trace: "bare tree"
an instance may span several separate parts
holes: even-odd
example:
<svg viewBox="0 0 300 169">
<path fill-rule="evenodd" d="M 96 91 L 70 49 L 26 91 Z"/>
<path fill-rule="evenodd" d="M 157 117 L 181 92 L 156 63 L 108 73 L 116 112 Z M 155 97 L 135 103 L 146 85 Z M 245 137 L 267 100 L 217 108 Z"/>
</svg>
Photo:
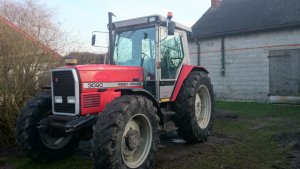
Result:
<svg viewBox="0 0 300 169">
<path fill-rule="evenodd" d="M 0 15 L 6 17 L 7 19 L 15 24 L 21 29 L 33 37 L 37 39 L 46 45 L 51 47 L 54 50 L 61 53 L 67 53 L 75 50 L 73 49 L 77 47 L 74 45 L 80 41 L 76 37 L 78 36 L 72 36 L 73 32 L 74 31 L 66 29 L 61 23 L 53 22 L 55 15 L 55 10 L 47 8 L 47 6 L 38 0 L 26 0 L 22 1 L 12 0 L 0 0 Z"/>
<path fill-rule="evenodd" d="M 31 0 L 26 0 L 22 6 L 19 2 L 14 3 L 10 0 L 0 0 L 0 14 L 3 15 L 12 22 L 18 26 L 18 28 L 0 19 L 0 102 L 0 147 L 6 147 L 9 145 L 13 145 L 15 124 L 16 118 L 19 114 L 20 110 L 29 99 L 40 91 L 40 87 L 45 85 L 50 81 L 49 70 L 60 62 L 60 57 L 55 51 L 51 50 L 48 46 L 54 47 L 62 42 L 66 43 L 66 40 L 61 40 L 59 36 L 63 36 L 63 31 L 60 31 L 60 27 L 55 24 L 51 19 L 52 16 L 51 11 L 37 1 Z"/>
</svg>

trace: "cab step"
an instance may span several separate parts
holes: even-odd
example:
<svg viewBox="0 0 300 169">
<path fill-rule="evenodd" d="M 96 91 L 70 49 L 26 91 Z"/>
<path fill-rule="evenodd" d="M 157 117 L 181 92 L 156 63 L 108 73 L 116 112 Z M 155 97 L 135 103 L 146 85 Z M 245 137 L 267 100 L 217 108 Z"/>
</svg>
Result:
<svg viewBox="0 0 300 169">
<path fill-rule="evenodd" d="M 176 112 L 168 110 L 167 110 L 164 108 L 161 109 L 163 116 L 163 120 L 164 124 L 165 124 L 169 122 L 174 121 L 176 117 Z"/>
</svg>

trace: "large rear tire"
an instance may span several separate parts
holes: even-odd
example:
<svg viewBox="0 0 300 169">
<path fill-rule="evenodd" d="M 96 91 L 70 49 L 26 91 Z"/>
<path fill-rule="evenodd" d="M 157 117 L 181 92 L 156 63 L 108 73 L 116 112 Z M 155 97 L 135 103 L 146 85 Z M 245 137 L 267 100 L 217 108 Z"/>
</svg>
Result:
<svg viewBox="0 0 300 169">
<path fill-rule="evenodd" d="M 156 154 L 159 141 L 159 118 L 156 114 L 157 110 L 152 101 L 143 96 L 130 95 L 117 98 L 106 106 L 105 110 L 100 114 L 97 122 L 94 128 L 94 133 L 92 141 L 92 155 L 96 169 L 125 169 L 129 168 L 148 169 L 153 166 L 154 160 Z"/>
<path fill-rule="evenodd" d="M 175 110 L 177 117 L 175 122 L 178 129 L 178 135 L 184 139 L 189 142 L 202 142 L 206 141 L 212 130 L 214 117 L 214 101 L 213 88 L 207 73 L 198 71 L 192 71 L 189 75 L 183 84 L 177 97 L 175 104 Z"/>
<path fill-rule="evenodd" d="M 16 129 L 16 134 L 17 142 L 20 148 L 32 159 L 36 161 L 45 162 L 55 161 L 62 159 L 71 153 L 72 153 L 75 148 L 78 145 L 79 139 L 71 135 L 54 136 L 50 134 L 43 129 L 38 129 L 38 123 L 44 118 L 48 115 L 52 114 L 52 109 L 51 92 L 45 92 L 34 98 L 22 109 L 20 116 L 17 120 Z"/>
</svg>

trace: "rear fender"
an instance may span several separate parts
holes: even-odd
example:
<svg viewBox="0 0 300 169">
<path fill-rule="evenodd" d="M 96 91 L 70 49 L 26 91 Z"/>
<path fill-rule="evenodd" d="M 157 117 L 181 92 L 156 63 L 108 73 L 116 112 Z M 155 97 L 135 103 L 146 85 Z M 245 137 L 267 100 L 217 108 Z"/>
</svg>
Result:
<svg viewBox="0 0 300 169">
<path fill-rule="evenodd" d="M 121 96 L 126 95 L 141 95 L 146 97 L 153 102 L 154 105 L 157 109 L 157 113 L 160 119 L 160 124 L 163 125 L 163 115 L 161 110 L 160 105 L 159 103 L 151 93 L 144 89 L 140 88 L 124 88 L 122 89 L 118 89 L 115 91 L 119 91 L 121 92 Z"/>
<path fill-rule="evenodd" d="M 176 82 L 175 87 L 172 94 L 171 99 L 172 102 L 176 100 L 178 94 L 181 88 L 183 83 L 188 76 L 192 71 L 202 71 L 206 73 L 208 73 L 208 72 L 204 67 L 200 66 L 187 65 L 183 65 L 182 69 L 181 70 L 178 78 Z"/>
</svg>

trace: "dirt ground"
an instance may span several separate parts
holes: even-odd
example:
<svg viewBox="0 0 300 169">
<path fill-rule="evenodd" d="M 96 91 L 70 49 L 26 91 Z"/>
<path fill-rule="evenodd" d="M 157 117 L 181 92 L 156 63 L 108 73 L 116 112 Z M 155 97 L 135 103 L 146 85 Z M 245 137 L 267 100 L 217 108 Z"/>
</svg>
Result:
<svg viewBox="0 0 300 169">
<path fill-rule="evenodd" d="M 238 145 L 240 141 L 239 139 L 231 137 L 225 135 L 217 134 L 218 135 L 213 134 L 210 136 L 208 141 L 203 144 L 193 144 L 195 145 L 184 143 L 186 142 L 178 137 L 176 131 L 172 131 L 167 133 L 162 140 L 162 143 L 159 150 L 157 163 L 156 166 L 157 169 L 170 169 L 175 166 L 169 166 L 172 162 L 176 161 L 178 166 L 180 166 L 184 163 L 186 163 L 186 159 L 191 157 L 192 155 L 211 151 L 218 145 Z M 280 133 L 272 136 L 271 139 L 276 141 L 278 145 L 279 149 L 286 150 L 286 155 L 285 153 L 286 160 L 284 163 L 287 163 L 286 166 L 291 169 L 300 169 L 300 132 L 295 133 Z M 215 120 L 220 120 L 239 121 L 239 116 L 227 110 L 217 110 Z M 286 168 L 276 164 L 284 162 L 279 162 L 275 162 L 272 166 L 272 168 L 277 169 L 284 169 Z M 222 166 L 219 168 L 225 168 L 227 169 L 240 168 L 236 166 Z M 253 129 L 258 131 L 265 126 L 258 125 L 253 127 Z"/>
<path fill-rule="evenodd" d="M 190 155 L 199 153 L 205 151 L 210 151 L 211 148 L 215 147 L 215 145 L 230 144 L 234 142 L 233 138 L 227 137 L 223 135 L 214 135 L 210 136 L 208 141 L 202 144 L 190 144 L 186 143 L 183 139 L 179 138 L 176 132 L 176 128 L 173 128 L 174 124 L 170 123 L 168 128 L 168 132 L 164 132 L 161 136 L 161 144 L 159 145 L 156 162 L 155 168 L 158 169 L 163 169 L 174 168 L 168 165 L 174 161 L 185 163 L 185 158 L 188 158 Z M 89 159 L 90 149 L 90 141 L 80 142 L 80 147 L 76 153 L 79 158 L 85 159 Z M 224 118 L 229 118 L 227 117 L 221 117 Z"/>
<path fill-rule="evenodd" d="M 177 161 L 177 163 L 185 163 L 185 159 L 190 157 L 191 155 L 200 153 L 206 151 L 210 151 L 215 145 L 230 144 L 233 142 L 233 139 L 220 135 L 212 135 L 206 143 L 202 144 L 188 144 L 183 140 L 175 137 L 169 140 L 163 140 L 162 143 L 159 148 L 157 162 L 155 168 L 160 169 L 165 169 L 170 168 L 170 163 L 174 162 L 172 161 Z"/>
<path fill-rule="evenodd" d="M 158 154 L 155 167 L 157 169 L 165 169 L 169 168 L 169 164 L 173 161 L 179 161 L 184 163 L 184 159 L 189 157 L 191 154 L 200 153 L 198 152 L 208 151 L 216 145 L 229 144 L 233 143 L 233 139 L 225 136 L 219 135 L 214 135 L 210 136 L 208 141 L 202 144 L 187 144 L 184 140 L 179 138 L 175 130 L 170 129 L 169 133 L 164 133 L 161 137 L 161 143 L 159 146 Z M 24 154 L 17 149 L 11 149 L 6 151 L 2 150 L 0 154 L 0 169 L 14 169 L 7 163 L 10 157 L 17 158 L 21 158 L 25 156 Z M 82 141 L 79 147 L 76 152 L 76 156 L 80 159 L 90 159 L 90 141 Z"/>
<path fill-rule="evenodd" d="M 17 148 L 12 148 L 7 150 L 5 149 L 0 149 L 0 169 L 15 169 L 8 164 L 9 158 L 13 158 L 24 157 L 24 153 L 20 152 L 21 151 Z"/>
<path fill-rule="evenodd" d="M 181 166 L 181 163 L 186 163 L 186 159 L 192 155 L 197 154 L 204 152 L 210 151 L 217 145 L 223 145 L 234 144 L 236 141 L 232 138 L 224 135 L 216 134 L 212 134 L 206 142 L 201 144 L 192 144 L 186 143 L 184 139 L 179 138 L 176 132 L 176 127 L 171 122 L 168 127 L 166 132 L 161 135 L 161 143 L 159 147 L 157 160 L 155 167 L 157 169 L 173 169 L 173 166 L 169 165 L 175 161 L 176 161 L 178 166 Z M 218 110 L 215 115 L 215 119 L 225 119 L 234 120 L 238 119 L 238 116 L 227 111 L 223 110 Z"/>
<path fill-rule="evenodd" d="M 282 115 L 277 117 L 268 115 L 270 114 L 260 115 L 251 120 L 247 119 L 251 116 L 242 117 L 243 115 L 233 111 L 220 109 L 216 111 L 215 118 L 216 128 L 206 143 L 198 144 L 189 144 L 179 138 L 176 132 L 176 129 L 171 122 L 168 126 L 168 130 L 161 135 L 161 143 L 157 155 L 155 169 L 205 169 L 216 168 L 225 169 L 248 168 L 260 168 L 261 164 L 254 165 L 262 161 L 257 161 L 257 158 L 252 159 L 252 157 L 256 155 L 255 152 L 249 152 L 258 147 L 256 143 L 243 143 L 250 139 L 251 139 L 251 132 L 247 138 L 247 133 L 239 132 L 240 130 L 252 132 L 252 135 L 256 137 L 260 135 L 254 133 L 264 133 L 268 132 L 275 133 L 269 138 L 275 145 L 282 153 L 283 158 L 275 159 L 276 155 L 268 157 L 269 161 L 268 164 L 261 168 L 282 169 L 288 168 L 293 169 L 300 169 L 300 133 L 297 128 L 299 128 L 298 124 L 300 115 L 297 120 L 290 123 L 289 122 L 287 127 L 293 128 L 298 130 L 286 130 L 282 131 L 275 127 L 285 122 Z M 16 163 L 21 163 L 15 167 L 16 169 L 23 168 L 47 168 L 49 167 L 41 167 L 39 164 L 35 164 L 31 167 L 32 163 L 28 158 L 25 157 L 17 148 L 10 150 L 0 151 L 0 169 L 14 169 L 11 164 Z M 76 150 L 75 157 L 78 160 L 88 160 L 91 165 L 84 168 L 88 168 L 92 166 L 90 159 L 90 141 L 85 141 L 80 143 L 80 147 Z M 226 126 L 228 127 L 225 134 L 220 126 Z M 209 163 L 214 163 L 213 166 L 202 162 L 206 160 Z M 261 157 L 266 156 L 271 149 L 268 149 L 266 153 Z M 24 167 L 24 158 L 28 167 Z M 57 164 L 53 164 L 53 166 L 49 168 L 56 168 Z M 73 161 L 69 159 L 62 163 Z M 12 158 L 18 160 L 11 162 Z M 240 124 L 250 123 L 244 126 Z M 83 167 L 76 166 L 75 168 L 81 168 Z M 270 161 L 274 156 L 274 161 Z M 229 134 L 234 131 L 237 133 Z M 298 106 L 296 111 L 300 110 Z M 244 151 L 238 152 L 239 149 Z M 249 147 L 242 147 L 245 145 Z M 270 110 L 273 110 L 272 106 Z M 230 162 L 235 160 L 235 162 Z"/>
<path fill-rule="evenodd" d="M 214 150 L 217 145 L 234 145 L 238 145 L 240 140 L 236 138 L 224 135 L 218 134 L 212 134 L 209 138 L 207 142 L 200 144 L 192 144 L 186 143 L 183 139 L 179 138 L 176 132 L 176 129 L 173 123 L 169 123 L 167 128 L 168 130 L 161 135 L 161 143 L 159 146 L 158 154 L 155 167 L 157 169 L 174 169 L 174 165 L 172 165 L 176 160 L 176 166 L 180 169 L 188 159 L 195 155 L 200 154 L 204 152 L 209 152 Z M 286 156 L 287 159 L 291 161 L 288 165 L 293 169 L 300 169 L 300 132 L 295 134 L 288 133 L 284 134 L 275 135 L 270 139 L 276 140 L 280 148 L 286 148 L 290 149 Z M 215 120 L 239 121 L 239 116 L 227 110 L 217 110 L 215 117 Z M 89 158 L 89 151 L 90 147 L 89 142 L 82 142 L 80 148 L 77 153 L 80 158 L 87 159 Z M 230 169 L 236 168 L 236 166 L 226 166 L 226 163 L 224 166 L 220 166 L 221 169 L 223 168 Z M 271 168 L 280 169 L 284 169 L 281 167 L 276 165 L 276 162 Z M 263 126 L 254 126 L 254 130 L 260 130 Z"/>
<path fill-rule="evenodd" d="M 179 138 L 176 132 L 176 129 L 173 123 L 169 123 L 167 129 L 161 136 L 161 143 L 159 146 L 158 154 L 155 167 L 157 169 L 165 169 L 169 168 L 169 164 L 175 161 L 184 163 L 186 158 L 193 154 L 198 153 L 205 151 L 208 151 L 216 145 L 228 144 L 232 144 L 234 142 L 233 138 L 228 137 L 224 135 L 214 135 L 210 136 L 208 141 L 202 144 L 187 144 L 184 140 Z M 22 157 L 25 155 L 16 148 L 16 149 L 5 150 L 7 151 L 2 150 L 0 154 L 0 169 L 14 169 L 7 164 L 8 158 L 13 157 Z M 90 150 L 91 146 L 89 141 L 81 141 L 79 147 L 76 152 L 76 156 L 80 159 L 90 159 Z M 237 116 L 222 112 L 223 116 L 217 115 L 216 118 L 231 119 L 237 119 Z"/>
<path fill-rule="evenodd" d="M 275 135 L 271 138 L 275 140 L 278 142 L 280 148 L 285 149 L 287 149 L 286 148 L 290 150 L 286 155 L 287 159 L 288 159 L 292 162 L 290 162 L 290 167 L 292 168 L 299 169 L 300 167 L 300 132 L 296 133 L 287 133 L 276 135 Z M 280 168 L 281 167 L 275 166 L 272 167 L 276 168 Z"/>
<path fill-rule="evenodd" d="M 235 145 L 239 145 L 241 140 L 237 138 L 219 134 L 214 134 L 214 133 L 210 136 L 208 141 L 202 144 L 188 144 L 183 140 L 178 137 L 176 131 L 172 130 L 162 137 L 162 142 L 158 154 L 158 158 L 157 163 L 155 169 L 169 169 L 174 168 L 174 165 L 169 165 L 176 161 L 176 166 L 178 166 L 178 169 L 182 167 L 187 161 L 187 159 L 198 154 L 213 151 L 217 145 L 232 145 L 233 148 Z M 279 149 L 285 152 L 285 161 L 277 161 L 270 167 L 276 169 L 286 169 L 282 165 L 283 163 L 291 169 L 300 169 L 300 132 L 292 133 L 280 133 L 272 136 L 270 140 L 275 140 L 278 145 Z M 215 120 L 239 121 L 238 115 L 231 112 L 227 110 L 217 110 Z M 241 168 L 237 166 L 226 166 L 226 163 L 224 166 L 220 166 L 221 169 L 228 169 Z M 256 125 L 251 129 L 257 130 L 258 133 L 265 125 Z M 274 120 L 272 117 L 267 120 Z M 296 127 L 291 125 L 290 127 Z"/>
</svg>

